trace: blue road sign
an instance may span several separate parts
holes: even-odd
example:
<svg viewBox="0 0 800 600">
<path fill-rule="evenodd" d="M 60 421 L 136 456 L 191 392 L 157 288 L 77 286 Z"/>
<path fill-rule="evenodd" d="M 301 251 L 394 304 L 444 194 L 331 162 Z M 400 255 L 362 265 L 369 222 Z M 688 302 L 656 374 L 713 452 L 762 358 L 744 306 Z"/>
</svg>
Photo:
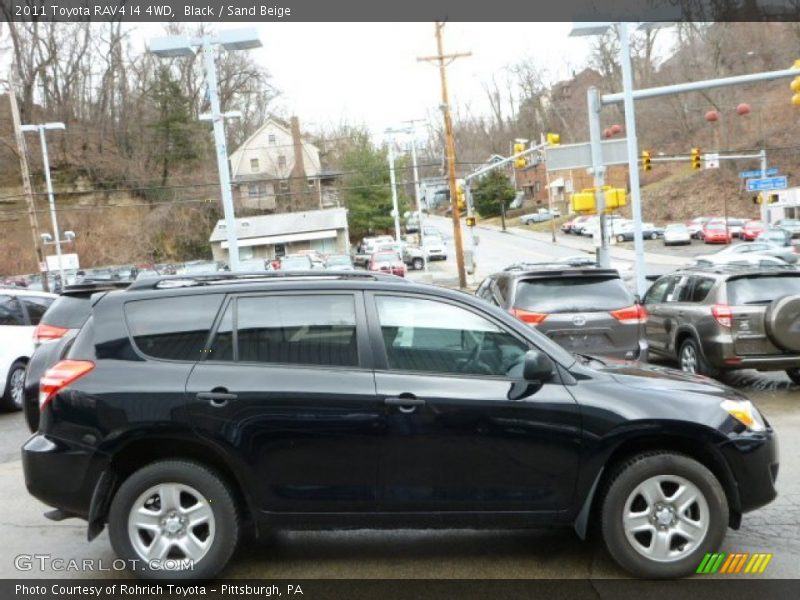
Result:
<svg viewBox="0 0 800 600">
<path fill-rule="evenodd" d="M 763 176 L 761 170 L 752 170 L 750 171 L 744 171 L 739 173 L 739 178 L 759 178 Z M 768 168 L 764 174 L 766 177 L 770 177 L 778 175 L 779 169 L 775 167 L 771 168 Z"/>
<path fill-rule="evenodd" d="M 788 176 L 779 176 L 777 177 L 755 179 L 748 179 L 746 183 L 747 187 L 747 191 L 752 192 L 768 191 L 786 189 L 788 186 Z"/>
</svg>

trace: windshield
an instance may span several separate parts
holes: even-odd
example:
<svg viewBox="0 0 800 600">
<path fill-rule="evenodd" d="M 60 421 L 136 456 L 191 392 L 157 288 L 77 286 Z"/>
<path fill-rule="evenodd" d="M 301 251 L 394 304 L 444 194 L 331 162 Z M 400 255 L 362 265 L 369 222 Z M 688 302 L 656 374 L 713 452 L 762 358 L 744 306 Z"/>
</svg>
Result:
<svg viewBox="0 0 800 600">
<path fill-rule="evenodd" d="M 723 230 L 726 228 L 724 223 L 708 223 L 705 227 L 709 230 Z"/>
<path fill-rule="evenodd" d="M 800 294 L 800 274 L 744 277 L 727 282 L 728 302 L 732 305 L 767 304 L 778 298 L 789 295 Z"/>
<path fill-rule="evenodd" d="M 606 311 L 628 307 L 634 304 L 634 298 L 618 277 L 577 276 L 575 277 L 565 277 L 524 280 L 518 283 L 515 307 L 533 312 L 556 313 Z"/>
<path fill-rule="evenodd" d="M 670 224 L 666 226 L 666 231 L 676 232 L 687 231 L 688 229 L 686 225 L 682 224 Z"/>
<path fill-rule="evenodd" d="M 394 263 L 397 259 L 396 254 L 386 253 L 378 254 L 374 255 L 373 261 L 377 263 Z"/>
<path fill-rule="evenodd" d="M 212 273 L 217 271 L 216 264 L 212 263 L 201 263 L 197 264 L 186 264 L 184 267 L 184 272 L 188 274 L 195 273 Z"/>
<path fill-rule="evenodd" d="M 351 263 L 350 257 L 346 256 L 335 256 L 329 257 L 326 261 L 328 265 L 350 265 Z"/>
</svg>

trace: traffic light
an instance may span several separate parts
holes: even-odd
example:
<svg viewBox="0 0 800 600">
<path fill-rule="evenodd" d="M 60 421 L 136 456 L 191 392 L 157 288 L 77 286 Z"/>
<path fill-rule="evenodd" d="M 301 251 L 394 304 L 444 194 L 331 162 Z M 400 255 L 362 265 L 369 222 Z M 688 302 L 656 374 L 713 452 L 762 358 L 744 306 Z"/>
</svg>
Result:
<svg viewBox="0 0 800 600">
<path fill-rule="evenodd" d="M 476 224 L 476 217 L 474 216 L 470 216 L 466 217 L 466 225 L 469 227 L 474 227 Z"/>
<path fill-rule="evenodd" d="M 546 138 L 547 143 L 550 145 L 559 145 L 560 143 L 560 134 L 554 133 L 547 133 Z"/>
<path fill-rule="evenodd" d="M 791 99 L 791 103 L 796 106 L 800 106 L 800 76 L 796 76 L 789 85 L 794 94 Z M 794 62 L 793 67 L 795 69 L 800 69 L 800 59 Z"/>
<path fill-rule="evenodd" d="M 762 204 L 763 201 L 761 193 L 757 195 L 753 196 L 752 199 L 753 204 L 757 204 L 758 205 Z"/>
<path fill-rule="evenodd" d="M 697 170 L 701 169 L 702 165 L 701 150 L 698 148 L 691 148 L 691 165 L 692 169 Z"/>
<path fill-rule="evenodd" d="M 652 169 L 651 160 L 651 155 L 649 151 L 642 151 L 642 166 L 644 171 L 648 171 Z"/>
<path fill-rule="evenodd" d="M 527 159 L 524 157 L 519 157 L 515 159 L 514 164 L 515 168 L 520 169 L 527 167 Z M 513 146 L 513 154 L 515 155 L 520 154 L 525 151 L 525 145 L 522 143 L 515 143 Z"/>
<path fill-rule="evenodd" d="M 771 204 L 777 203 L 779 200 L 779 196 L 777 193 L 773 193 L 769 195 L 768 203 Z"/>
<path fill-rule="evenodd" d="M 457 188 L 457 203 L 459 210 L 463 210 L 466 208 L 464 188 L 460 184 Z"/>
</svg>

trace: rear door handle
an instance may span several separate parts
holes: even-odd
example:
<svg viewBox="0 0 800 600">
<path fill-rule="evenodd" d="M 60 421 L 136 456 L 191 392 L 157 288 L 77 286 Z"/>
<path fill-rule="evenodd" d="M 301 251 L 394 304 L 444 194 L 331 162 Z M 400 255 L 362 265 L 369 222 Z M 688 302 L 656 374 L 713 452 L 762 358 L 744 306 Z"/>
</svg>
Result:
<svg viewBox="0 0 800 600">
<path fill-rule="evenodd" d="M 236 393 L 220 392 L 201 392 L 196 394 L 196 398 L 199 400 L 208 400 L 211 405 L 215 407 L 221 407 L 227 404 L 228 401 L 235 400 L 239 397 Z"/>
</svg>

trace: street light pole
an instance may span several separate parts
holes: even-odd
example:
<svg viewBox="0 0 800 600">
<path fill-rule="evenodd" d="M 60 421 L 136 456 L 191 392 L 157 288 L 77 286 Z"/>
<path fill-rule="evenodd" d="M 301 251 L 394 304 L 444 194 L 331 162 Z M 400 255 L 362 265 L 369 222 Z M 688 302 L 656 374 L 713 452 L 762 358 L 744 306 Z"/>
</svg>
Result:
<svg viewBox="0 0 800 600">
<path fill-rule="evenodd" d="M 398 198 L 397 200 L 396 182 L 394 160 L 394 139 L 392 130 L 387 130 L 386 133 L 389 134 L 388 149 L 388 158 L 390 174 L 390 180 L 393 208 L 393 212 L 395 232 L 395 241 L 399 243 L 401 236 L 399 217 Z"/>
<path fill-rule="evenodd" d="M 428 263 L 424 241 L 424 233 L 422 212 L 420 198 L 420 190 L 417 159 L 416 144 L 416 128 L 415 126 L 416 120 L 410 121 L 411 125 L 411 145 L 412 163 L 414 186 L 415 198 L 417 213 L 417 221 L 419 241 L 423 256 L 423 268 L 426 273 L 428 270 Z"/>
<path fill-rule="evenodd" d="M 234 111 L 222 113 L 220 106 L 214 49 L 218 44 L 229 51 L 236 51 L 257 48 L 261 46 L 257 31 L 251 28 L 222 31 L 215 35 L 208 35 L 197 38 L 182 36 L 169 36 L 151 39 L 148 45 L 149 51 L 162 58 L 169 58 L 195 56 L 197 47 L 203 54 L 206 79 L 212 113 L 200 117 L 212 121 L 216 148 L 220 187 L 225 223 L 229 257 L 229 266 L 232 271 L 238 271 L 240 267 L 238 241 L 225 136 L 224 118 L 240 117 L 241 113 Z"/>
<path fill-rule="evenodd" d="M 630 50 L 630 39 L 629 24 L 623 22 L 617 24 L 621 48 L 621 64 L 623 80 L 624 108 L 627 145 L 628 165 L 631 199 L 631 208 L 634 225 L 634 236 L 636 287 L 639 297 L 643 298 L 647 289 L 646 273 L 644 268 L 645 262 L 642 223 L 641 198 L 638 159 L 638 147 L 633 92 L 633 83 Z"/>
<path fill-rule="evenodd" d="M 61 246 L 61 240 L 55 207 L 53 187 L 51 177 L 48 151 L 45 130 L 65 130 L 65 124 L 56 121 L 55 123 L 48 123 L 32 125 L 21 125 L 21 132 L 38 132 L 39 134 L 43 160 L 43 167 L 46 183 L 51 221 L 58 264 L 59 274 L 61 281 L 62 288 L 66 285 Z"/>
<path fill-rule="evenodd" d="M 214 48 L 209 37 L 204 37 L 201 48 L 204 58 L 207 84 L 211 109 L 211 116 L 215 141 L 222 202 L 228 240 L 229 260 L 229 266 L 232 272 L 238 271 L 240 266 L 238 240 L 236 225 L 235 211 L 233 203 L 224 125 L 224 115 L 222 114 L 219 100 Z"/>
</svg>

